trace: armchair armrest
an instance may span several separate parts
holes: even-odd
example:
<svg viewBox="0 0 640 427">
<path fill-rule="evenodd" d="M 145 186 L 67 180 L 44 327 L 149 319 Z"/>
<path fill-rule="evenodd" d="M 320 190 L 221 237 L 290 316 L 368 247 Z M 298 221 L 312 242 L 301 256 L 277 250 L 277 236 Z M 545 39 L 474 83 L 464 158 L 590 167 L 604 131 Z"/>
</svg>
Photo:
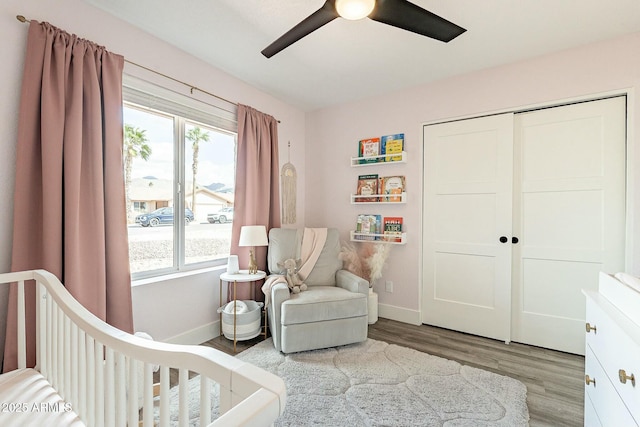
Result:
<svg viewBox="0 0 640 427">
<path fill-rule="evenodd" d="M 366 280 L 354 274 L 347 270 L 339 270 L 336 274 L 336 285 L 349 291 L 357 293 L 361 293 L 368 296 L 369 288 L 369 282 Z"/>
<path fill-rule="evenodd" d="M 271 304 L 279 307 L 282 303 L 290 298 L 290 292 L 288 287 L 286 283 L 277 283 L 272 287 L 271 292 Z"/>
<path fill-rule="evenodd" d="M 281 304 L 290 298 L 290 292 L 287 283 L 277 283 L 271 287 L 271 296 L 270 303 L 267 309 L 268 311 L 268 321 L 275 349 L 281 351 Z"/>
</svg>

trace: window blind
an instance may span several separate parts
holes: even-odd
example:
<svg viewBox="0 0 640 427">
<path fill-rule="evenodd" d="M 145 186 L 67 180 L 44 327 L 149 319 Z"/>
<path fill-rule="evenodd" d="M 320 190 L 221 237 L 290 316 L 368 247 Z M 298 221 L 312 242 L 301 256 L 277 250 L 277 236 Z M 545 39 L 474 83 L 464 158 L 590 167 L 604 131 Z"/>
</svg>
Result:
<svg viewBox="0 0 640 427">
<path fill-rule="evenodd" d="M 123 74 L 123 95 L 124 101 L 162 112 L 178 115 L 187 119 L 237 134 L 237 106 L 233 106 L 232 111 L 226 110 L 217 106 L 206 103 L 177 92 L 129 75 Z"/>
</svg>

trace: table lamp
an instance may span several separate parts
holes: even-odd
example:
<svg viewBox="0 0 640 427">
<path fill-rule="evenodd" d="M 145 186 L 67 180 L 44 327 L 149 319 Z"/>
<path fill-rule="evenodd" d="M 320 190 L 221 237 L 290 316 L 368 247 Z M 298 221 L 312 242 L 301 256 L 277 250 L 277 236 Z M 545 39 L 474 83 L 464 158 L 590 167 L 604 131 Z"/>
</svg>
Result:
<svg viewBox="0 0 640 427">
<path fill-rule="evenodd" d="M 241 226 L 239 241 L 238 245 L 242 247 L 251 247 L 250 252 L 249 274 L 257 274 L 257 266 L 254 254 L 254 246 L 267 246 L 268 242 L 266 228 L 264 225 L 254 225 L 252 226 Z"/>
</svg>

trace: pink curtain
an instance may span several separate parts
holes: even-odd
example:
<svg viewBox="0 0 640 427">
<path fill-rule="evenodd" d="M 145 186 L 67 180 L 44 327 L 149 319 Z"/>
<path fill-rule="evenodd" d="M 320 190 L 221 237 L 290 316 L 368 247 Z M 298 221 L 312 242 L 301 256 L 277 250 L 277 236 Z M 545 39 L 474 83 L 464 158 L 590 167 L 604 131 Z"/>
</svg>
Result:
<svg viewBox="0 0 640 427">
<path fill-rule="evenodd" d="M 239 255 L 240 269 L 247 269 L 249 262 L 249 247 L 238 247 L 241 225 L 265 225 L 268 230 L 281 225 L 279 198 L 279 168 L 277 122 L 272 116 L 260 112 L 250 107 L 239 104 L 238 109 L 238 139 L 234 210 L 234 218 L 232 232 L 231 254 Z M 259 270 L 266 271 L 266 263 L 267 247 L 256 247 L 255 255 Z M 238 299 L 249 299 L 250 288 L 240 286 L 238 290 Z M 259 288 L 255 293 L 256 299 L 265 298 Z"/>
<path fill-rule="evenodd" d="M 98 317 L 118 328 L 129 332 L 133 330 L 122 155 L 123 140 L 122 97 L 122 74 L 124 58 L 90 42 L 69 34 L 48 24 L 32 21 L 29 28 L 19 115 L 14 203 L 14 225 L 12 271 L 42 268 L 53 272 L 77 300 Z M 4 371 L 16 368 L 16 288 L 10 289 Z M 35 365 L 35 313 L 32 305 L 27 310 L 28 330 L 32 331 L 27 351 L 29 367 Z M 28 300 L 33 300 L 33 288 L 29 286 Z"/>
</svg>

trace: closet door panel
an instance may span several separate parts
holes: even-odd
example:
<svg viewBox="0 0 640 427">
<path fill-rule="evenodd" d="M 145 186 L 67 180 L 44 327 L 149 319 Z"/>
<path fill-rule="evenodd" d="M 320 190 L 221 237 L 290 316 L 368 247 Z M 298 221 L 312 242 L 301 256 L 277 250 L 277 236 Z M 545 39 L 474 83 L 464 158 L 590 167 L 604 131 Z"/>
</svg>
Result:
<svg viewBox="0 0 640 427">
<path fill-rule="evenodd" d="M 455 253 L 440 252 L 436 256 L 436 264 L 434 297 L 439 301 L 460 304 L 466 304 L 471 307 L 495 310 L 494 287 L 496 276 L 494 257 Z M 460 270 L 461 265 L 466 267 Z"/>
<path fill-rule="evenodd" d="M 510 244 L 499 242 L 499 236 L 511 236 L 512 175 L 512 150 L 513 120 L 511 114 L 502 115 L 424 127 L 424 173 L 423 264 L 423 322 L 452 329 L 508 341 L 510 324 L 511 251 Z"/>
<path fill-rule="evenodd" d="M 573 191 L 532 191 L 522 194 L 522 216 L 523 226 L 520 235 L 527 248 L 534 249 L 541 248 L 555 258 L 552 251 L 566 249 L 577 250 L 581 252 L 590 251 L 600 259 L 603 239 L 602 231 L 603 215 L 602 209 L 603 201 L 603 195 L 601 190 L 577 190 Z"/>
<path fill-rule="evenodd" d="M 603 119 L 597 112 L 594 116 L 584 107 L 590 103 L 584 103 L 525 113 L 516 115 L 524 127 L 520 129 L 522 152 L 521 177 L 524 182 L 538 182 L 547 180 L 561 185 L 563 179 L 577 181 L 583 178 L 599 177 L 603 176 L 605 166 L 602 161 L 602 133 Z M 586 117 L 558 117 L 558 113 L 565 115 L 564 109 L 574 110 L 575 114 L 590 114 Z"/>
<path fill-rule="evenodd" d="M 436 239 L 440 242 L 446 242 L 478 246 L 488 246 L 487 250 L 495 247 L 496 211 L 496 201 L 495 190 L 492 194 L 450 194 L 442 193 L 437 197 L 438 206 L 434 213 L 435 221 L 440 225 L 435 230 Z"/>
<path fill-rule="evenodd" d="M 521 240 L 514 248 L 512 340 L 584 355 L 584 298 L 580 289 L 596 289 L 600 270 L 614 272 L 624 270 L 625 142 L 625 98 L 615 98 L 535 111 L 516 115 L 514 146 L 514 232 Z"/>
<path fill-rule="evenodd" d="M 591 263 L 582 263 L 578 268 L 572 263 L 561 261 L 534 259 L 525 259 L 522 268 L 522 274 L 525 282 L 538 284 L 537 287 L 529 286 L 523 289 L 523 312 L 528 313 L 540 313 L 552 318 L 553 322 L 557 318 L 567 318 L 584 323 L 585 315 L 584 307 L 566 303 L 573 298 L 576 292 L 581 292 L 581 283 L 590 283 L 593 275 L 598 276 L 599 270 L 597 264 Z M 584 336 L 584 326 L 581 331 Z"/>
</svg>

